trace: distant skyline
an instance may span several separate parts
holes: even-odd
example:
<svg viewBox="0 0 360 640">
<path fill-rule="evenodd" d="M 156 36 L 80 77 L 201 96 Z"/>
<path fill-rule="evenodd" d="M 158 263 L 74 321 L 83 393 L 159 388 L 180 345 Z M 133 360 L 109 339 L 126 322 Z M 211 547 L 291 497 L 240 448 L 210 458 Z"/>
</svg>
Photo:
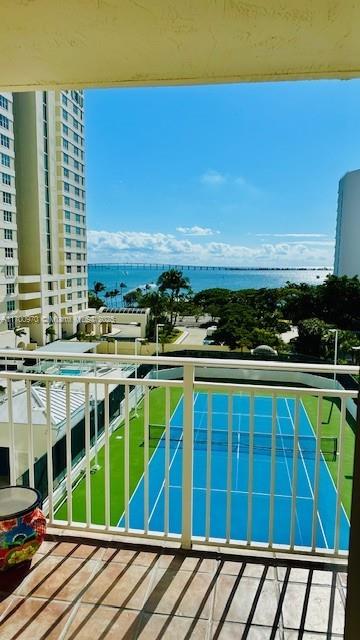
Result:
<svg viewBox="0 0 360 640">
<path fill-rule="evenodd" d="M 88 90 L 85 95 L 85 125 L 87 180 L 88 240 L 89 262 L 146 262 L 248 266 L 333 266 L 338 181 L 346 172 L 360 167 L 360 81 L 321 81 L 311 82 L 104 90 Z"/>
</svg>

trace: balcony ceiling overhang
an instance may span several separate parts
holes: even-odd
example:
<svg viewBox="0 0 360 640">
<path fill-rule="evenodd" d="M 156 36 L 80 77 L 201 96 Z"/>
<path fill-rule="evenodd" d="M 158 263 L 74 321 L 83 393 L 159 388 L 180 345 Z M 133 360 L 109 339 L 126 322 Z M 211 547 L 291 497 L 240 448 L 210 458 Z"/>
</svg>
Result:
<svg viewBox="0 0 360 640">
<path fill-rule="evenodd" d="M 1 84 L 3 90 L 28 90 L 44 88 L 131 86 L 327 78 L 348 78 L 360 76 L 360 3 L 347 0 L 130 0 L 4 0 L 1 4 L 0 34 Z"/>
</svg>

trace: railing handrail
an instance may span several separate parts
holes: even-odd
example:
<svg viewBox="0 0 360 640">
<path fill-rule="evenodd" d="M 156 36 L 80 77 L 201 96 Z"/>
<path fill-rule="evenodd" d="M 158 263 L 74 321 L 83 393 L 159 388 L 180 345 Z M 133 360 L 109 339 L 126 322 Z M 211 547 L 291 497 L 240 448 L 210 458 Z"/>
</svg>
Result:
<svg viewBox="0 0 360 640">
<path fill-rule="evenodd" d="M 7 379 L 12 381 L 21 380 L 35 382 L 54 382 L 87 384 L 108 385 L 120 385 L 126 387 L 137 386 L 150 388 L 153 387 L 160 387 L 183 388 L 184 384 L 184 378 L 178 379 L 150 378 L 117 378 L 109 376 L 61 375 L 41 373 L 28 373 L 8 371 L 4 371 L 0 374 L 3 379 Z M 271 395 L 274 394 L 274 390 L 284 392 L 290 396 L 315 395 L 322 397 L 333 397 L 348 399 L 356 399 L 358 395 L 358 390 L 347 390 L 339 388 L 327 388 L 287 386 L 286 383 L 274 386 L 270 384 L 250 384 L 238 382 L 228 383 L 224 382 L 194 381 L 193 386 L 194 390 L 210 390 L 214 392 L 230 392 L 228 393 L 244 392 L 255 393 L 256 391 L 267 392 Z M 185 363 L 188 368 L 192 366 Z"/>
<path fill-rule="evenodd" d="M 181 367 L 187 364 L 196 367 L 211 367 L 229 369 L 237 368 L 259 370 L 296 371 L 314 373 L 359 374 L 359 366 L 349 365 L 336 365 L 328 363 L 304 363 L 282 362 L 274 360 L 251 360 L 215 358 L 197 358 L 158 356 L 144 356 L 109 354 L 97 354 L 93 353 L 75 354 L 52 352 L 44 352 L 10 349 L 1 349 L 0 358 L 9 359 L 24 359 L 45 360 L 95 362 L 118 364 L 138 364 Z"/>
</svg>

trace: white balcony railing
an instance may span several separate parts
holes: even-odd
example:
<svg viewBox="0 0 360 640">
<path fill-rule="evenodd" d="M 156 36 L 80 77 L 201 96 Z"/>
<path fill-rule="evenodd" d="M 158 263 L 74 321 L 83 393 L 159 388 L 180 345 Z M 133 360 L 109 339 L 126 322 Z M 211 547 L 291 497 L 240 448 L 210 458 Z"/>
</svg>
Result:
<svg viewBox="0 0 360 640">
<path fill-rule="evenodd" d="M 233 360 L 135 357 L 128 356 L 40 354 L 7 350 L 0 353 L 5 369 L 1 374 L 4 391 L 0 406 L 0 445 L 9 449 L 10 481 L 38 487 L 42 492 L 49 523 L 55 527 L 175 541 L 188 548 L 192 543 L 338 556 L 347 556 L 349 532 L 349 461 L 352 455 L 352 423 L 356 410 L 357 388 L 346 390 L 334 376 L 358 374 L 358 367 Z M 127 377 L 147 366 L 146 377 Z M 10 371 L 7 362 L 18 367 Z"/>
</svg>

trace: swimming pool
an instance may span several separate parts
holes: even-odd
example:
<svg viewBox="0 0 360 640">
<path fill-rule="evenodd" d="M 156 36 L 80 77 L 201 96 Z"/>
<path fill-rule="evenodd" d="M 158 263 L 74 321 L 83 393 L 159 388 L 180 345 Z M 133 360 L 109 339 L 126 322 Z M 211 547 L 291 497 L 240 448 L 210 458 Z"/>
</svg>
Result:
<svg viewBox="0 0 360 640">
<path fill-rule="evenodd" d="M 78 376 L 82 374 L 82 370 L 81 369 L 69 368 L 62 368 L 58 371 L 58 375 L 71 376 L 71 375 Z"/>
</svg>

